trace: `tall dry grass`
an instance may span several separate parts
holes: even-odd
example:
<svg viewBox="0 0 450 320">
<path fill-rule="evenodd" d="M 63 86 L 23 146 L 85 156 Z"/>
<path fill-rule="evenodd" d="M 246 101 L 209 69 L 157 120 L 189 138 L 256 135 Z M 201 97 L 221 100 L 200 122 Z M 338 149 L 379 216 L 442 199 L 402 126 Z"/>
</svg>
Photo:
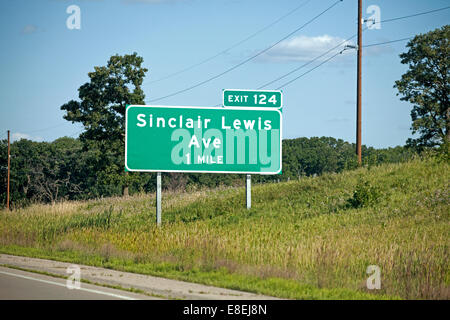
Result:
<svg viewBox="0 0 450 320">
<path fill-rule="evenodd" d="M 119 268 L 124 265 L 138 265 L 150 272 L 172 275 L 178 273 L 194 277 L 201 273 L 205 277 L 218 271 L 234 274 L 255 276 L 262 280 L 276 277 L 320 288 L 344 288 L 366 293 L 367 265 L 378 265 L 381 269 L 382 288 L 376 293 L 398 296 L 408 299 L 450 299 L 449 282 L 449 191 L 450 172 L 448 163 L 425 159 L 405 163 L 358 170 L 289 182 L 253 186 L 253 209 L 244 209 L 244 188 L 225 188 L 184 193 L 169 192 L 163 195 L 163 226 L 157 229 L 154 223 L 154 196 L 142 194 L 126 198 L 112 198 L 81 202 L 66 202 L 53 205 L 37 205 L 11 212 L 0 212 L 0 244 L 4 253 L 14 246 L 34 249 L 61 255 L 83 254 L 97 263 Z M 351 199 L 355 196 L 355 190 L 359 192 L 377 191 L 376 199 L 353 208 Z M 358 185 L 369 186 L 361 189 Z"/>
</svg>

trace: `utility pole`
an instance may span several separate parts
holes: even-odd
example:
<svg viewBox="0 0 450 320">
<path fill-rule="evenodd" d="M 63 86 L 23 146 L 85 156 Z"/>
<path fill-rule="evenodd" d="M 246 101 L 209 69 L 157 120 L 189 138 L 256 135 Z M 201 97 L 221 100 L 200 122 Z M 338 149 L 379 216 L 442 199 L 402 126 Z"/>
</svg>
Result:
<svg viewBox="0 0 450 320">
<path fill-rule="evenodd" d="M 362 0 L 358 0 L 358 29 L 357 62 L 357 113 L 356 136 L 356 152 L 358 159 L 358 163 L 360 167 L 362 163 L 361 146 L 361 78 L 362 56 Z"/>
<path fill-rule="evenodd" d="M 9 210 L 10 194 L 10 130 L 8 130 L 7 133 L 8 142 L 7 161 L 8 166 L 7 179 L 7 193 L 6 206 L 7 210 Z"/>
</svg>

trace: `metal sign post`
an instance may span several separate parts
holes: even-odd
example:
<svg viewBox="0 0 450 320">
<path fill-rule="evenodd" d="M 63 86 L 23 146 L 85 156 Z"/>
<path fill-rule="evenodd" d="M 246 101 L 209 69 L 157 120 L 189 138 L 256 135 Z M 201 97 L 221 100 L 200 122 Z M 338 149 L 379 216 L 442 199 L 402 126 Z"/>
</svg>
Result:
<svg viewBox="0 0 450 320">
<path fill-rule="evenodd" d="M 7 158 L 8 156 L 7 163 L 7 168 L 8 166 L 7 173 L 7 192 L 6 209 L 9 210 L 10 208 L 9 204 L 10 202 L 10 157 L 10 130 L 7 131 L 8 143 L 8 149 Z"/>
<path fill-rule="evenodd" d="M 236 89 L 225 89 L 222 91 L 223 97 L 223 107 L 228 108 L 257 107 L 262 108 L 281 109 L 283 106 L 283 95 L 281 90 L 258 90 Z M 246 205 L 247 209 L 251 209 L 251 175 L 246 174 Z"/>
<path fill-rule="evenodd" d="M 159 227 L 161 224 L 161 182 L 161 172 L 157 172 L 157 181 L 156 200 L 156 222 Z"/>
<path fill-rule="evenodd" d="M 246 205 L 247 209 L 250 209 L 251 207 L 251 175 L 246 175 Z"/>
<path fill-rule="evenodd" d="M 251 174 L 269 175 L 282 173 L 282 91 L 240 90 L 224 90 L 224 108 L 208 107 L 133 105 L 127 105 L 125 113 L 125 171 L 136 172 L 157 172 L 156 209 L 156 222 L 159 227 L 162 219 L 161 192 L 161 172 L 246 174 L 246 208 L 251 209 Z"/>
</svg>

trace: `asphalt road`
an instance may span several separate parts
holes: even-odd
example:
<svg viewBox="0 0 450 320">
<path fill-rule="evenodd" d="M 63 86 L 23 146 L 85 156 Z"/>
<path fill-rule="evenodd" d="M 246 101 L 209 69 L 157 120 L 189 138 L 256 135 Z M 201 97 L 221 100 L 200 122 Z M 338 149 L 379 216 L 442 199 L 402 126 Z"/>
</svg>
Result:
<svg viewBox="0 0 450 320">
<path fill-rule="evenodd" d="M 66 285 L 66 279 L 58 278 L 10 268 L 0 267 L 0 300 L 128 300 L 157 299 L 149 296 L 137 294 L 121 290 L 108 288 L 84 283 L 80 283 L 80 289 L 69 289 Z"/>
<path fill-rule="evenodd" d="M 164 299 L 205 300 L 271 300 L 276 298 L 248 292 L 223 288 L 159 277 L 98 267 L 83 265 L 75 265 L 70 263 L 52 260 L 4 254 L 0 254 L 0 266 L 11 267 L 14 271 L 14 267 L 41 272 L 56 276 L 55 278 L 49 277 L 55 282 L 58 276 L 68 277 L 69 268 L 79 268 L 80 277 L 85 280 L 102 285 L 118 286 L 122 288 L 131 288 L 136 289 L 151 295 L 146 297 L 152 298 L 156 295 Z M 0 299 L 2 299 L 1 292 L 2 287 L 0 285 Z M 82 284 L 83 289 L 89 286 Z M 58 279 L 64 284 L 65 280 Z M 34 273 L 34 277 L 39 276 Z M 102 288 L 103 292 L 107 289 Z"/>
</svg>

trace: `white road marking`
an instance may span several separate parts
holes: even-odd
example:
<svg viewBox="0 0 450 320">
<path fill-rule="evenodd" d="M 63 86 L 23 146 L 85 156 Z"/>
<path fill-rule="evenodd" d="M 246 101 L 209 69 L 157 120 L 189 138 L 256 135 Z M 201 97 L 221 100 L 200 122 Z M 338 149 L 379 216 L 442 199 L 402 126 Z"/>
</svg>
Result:
<svg viewBox="0 0 450 320">
<path fill-rule="evenodd" d="M 105 295 L 121 299 L 128 300 L 136 300 L 136 299 L 126 296 L 116 294 L 102 291 L 80 287 L 79 289 L 71 289 L 74 290 L 78 290 L 85 291 L 93 293 Z M 13 276 L 30 280 L 33 280 L 49 284 L 65 287 L 67 288 L 65 284 L 63 284 L 56 282 L 40 279 L 35 278 L 27 276 L 11 273 L 3 271 L 0 271 L 1 275 L 2 274 Z"/>
</svg>

